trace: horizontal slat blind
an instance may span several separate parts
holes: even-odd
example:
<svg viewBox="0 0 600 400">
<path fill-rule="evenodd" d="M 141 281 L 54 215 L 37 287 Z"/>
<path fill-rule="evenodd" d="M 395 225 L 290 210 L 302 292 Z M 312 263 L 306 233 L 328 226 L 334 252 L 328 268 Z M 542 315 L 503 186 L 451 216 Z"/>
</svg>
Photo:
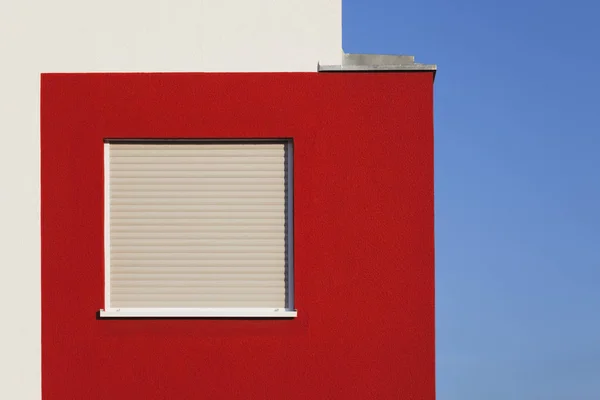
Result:
<svg viewBox="0 0 600 400">
<path fill-rule="evenodd" d="M 109 148 L 109 175 L 110 303 L 110 308 L 286 308 L 286 205 L 287 193 L 286 144 L 247 143 L 145 144 L 110 143 Z"/>
</svg>

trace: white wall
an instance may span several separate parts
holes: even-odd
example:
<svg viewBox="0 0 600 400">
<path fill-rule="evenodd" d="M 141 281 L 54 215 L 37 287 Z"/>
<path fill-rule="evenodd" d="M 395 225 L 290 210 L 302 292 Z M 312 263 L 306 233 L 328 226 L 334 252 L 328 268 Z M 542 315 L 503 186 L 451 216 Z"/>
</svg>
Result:
<svg viewBox="0 0 600 400">
<path fill-rule="evenodd" d="M 341 64 L 341 0 L 113 0 L 97 1 L 75 0 L 0 0 L 0 169 L 2 188 L 0 195 L 0 301 L 3 307 L 3 322 L 0 331 L 0 399 L 40 399 L 41 353 L 40 310 L 39 133 L 39 74 L 45 72 L 130 71 L 316 71 L 317 64 Z"/>
</svg>

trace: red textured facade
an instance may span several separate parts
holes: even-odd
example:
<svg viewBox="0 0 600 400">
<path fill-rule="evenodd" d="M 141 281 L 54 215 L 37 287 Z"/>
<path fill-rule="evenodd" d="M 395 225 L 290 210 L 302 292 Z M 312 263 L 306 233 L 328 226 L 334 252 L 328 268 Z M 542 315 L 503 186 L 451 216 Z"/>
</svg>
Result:
<svg viewBox="0 0 600 400">
<path fill-rule="evenodd" d="M 101 74 L 48 74 L 42 76 L 41 152 L 42 210 L 42 386 L 43 399 L 290 399 L 435 399 L 434 334 L 433 75 L 427 72 L 395 73 Z M 294 319 L 97 319 L 96 312 L 104 306 L 103 140 L 107 138 L 294 138 L 295 303 L 299 316 Z"/>
</svg>

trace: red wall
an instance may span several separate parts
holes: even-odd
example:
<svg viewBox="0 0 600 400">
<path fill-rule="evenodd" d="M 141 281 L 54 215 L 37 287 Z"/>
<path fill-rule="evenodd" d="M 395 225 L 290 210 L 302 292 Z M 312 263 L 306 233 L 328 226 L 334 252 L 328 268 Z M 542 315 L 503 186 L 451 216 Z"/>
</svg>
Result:
<svg viewBox="0 0 600 400">
<path fill-rule="evenodd" d="M 435 398 L 434 355 L 434 262 L 432 74 L 422 73 L 139 74 L 47 74 L 42 76 L 41 146 L 42 213 L 42 370 L 44 399 L 171 399 L 407 399 L 430 400 Z M 103 307 L 103 138 L 187 138 L 294 138 L 295 147 L 295 287 L 298 318 L 286 320 L 150 319 L 98 320 L 95 313 Z"/>
</svg>

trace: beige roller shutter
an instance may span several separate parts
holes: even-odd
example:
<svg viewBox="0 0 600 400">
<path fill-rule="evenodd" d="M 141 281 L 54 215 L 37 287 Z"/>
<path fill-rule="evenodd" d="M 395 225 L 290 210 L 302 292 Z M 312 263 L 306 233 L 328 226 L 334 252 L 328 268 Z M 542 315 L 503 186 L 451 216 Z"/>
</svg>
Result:
<svg viewBox="0 0 600 400">
<path fill-rule="evenodd" d="M 168 143 L 107 143 L 108 250 L 107 308 L 285 308 L 288 303 L 287 260 L 287 143 L 194 143 L 178 144 Z"/>
</svg>

